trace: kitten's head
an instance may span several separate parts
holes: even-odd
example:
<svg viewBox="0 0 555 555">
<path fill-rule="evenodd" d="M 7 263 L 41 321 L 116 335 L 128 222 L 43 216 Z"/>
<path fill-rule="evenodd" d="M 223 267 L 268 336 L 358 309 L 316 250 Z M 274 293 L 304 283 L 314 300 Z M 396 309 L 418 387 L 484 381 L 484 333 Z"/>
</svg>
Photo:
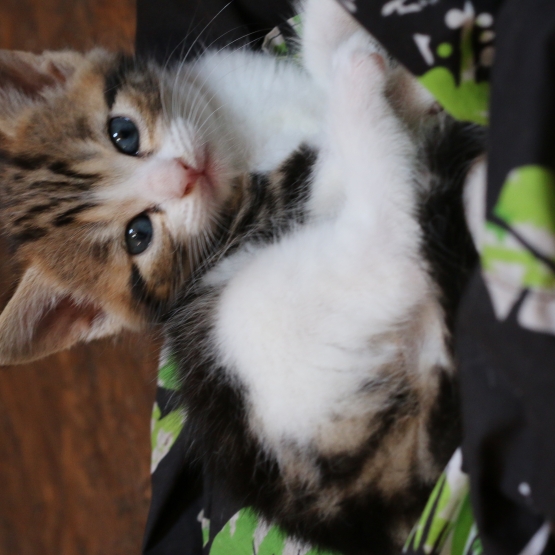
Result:
<svg viewBox="0 0 555 555">
<path fill-rule="evenodd" d="M 170 71 L 98 50 L 83 55 L 71 52 L 32 54 L 0 51 L 0 223 L 25 271 L 14 295 L 0 316 L 0 364 L 24 362 L 70 346 L 75 342 L 115 334 L 123 328 L 139 329 L 163 311 L 205 250 L 233 202 L 236 176 L 235 162 L 211 100 L 185 68 Z"/>
</svg>

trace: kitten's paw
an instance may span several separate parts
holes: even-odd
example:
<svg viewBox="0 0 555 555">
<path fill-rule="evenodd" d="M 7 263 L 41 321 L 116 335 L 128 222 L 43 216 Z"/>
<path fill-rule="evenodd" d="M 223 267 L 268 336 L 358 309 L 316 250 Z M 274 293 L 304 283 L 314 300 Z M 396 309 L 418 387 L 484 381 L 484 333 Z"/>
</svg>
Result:
<svg viewBox="0 0 555 555">
<path fill-rule="evenodd" d="M 301 4 L 304 14 L 302 44 L 302 56 L 304 65 L 313 78 L 327 90 L 330 84 L 332 58 L 340 44 L 347 40 L 361 28 L 360 24 L 335 0 L 303 0 Z"/>
<path fill-rule="evenodd" d="M 390 65 L 390 59 L 386 51 L 377 40 L 364 29 L 359 29 L 353 33 L 336 47 L 336 53 L 337 57 L 348 55 L 349 52 L 362 51 L 366 52 L 369 55 L 374 53 L 380 55 L 383 59 L 385 68 L 389 71 Z M 338 63 L 335 59 L 333 63 Z"/>
<path fill-rule="evenodd" d="M 397 134 L 397 120 L 386 95 L 390 72 L 390 68 L 386 54 L 369 39 L 367 34 L 352 37 L 338 48 L 334 56 L 332 85 L 328 99 L 328 138 L 331 149 L 337 152 L 339 156 L 349 160 L 347 165 L 356 166 L 367 165 L 373 154 L 375 145 L 380 145 L 389 137 Z"/>
<path fill-rule="evenodd" d="M 351 106 L 355 109 L 368 108 L 375 105 L 377 110 L 385 104 L 385 90 L 390 66 L 385 52 L 365 33 L 357 33 L 338 48 L 333 59 L 333 83 L 332 92 L 333 98 L 332 102 Z"/>
</svg>

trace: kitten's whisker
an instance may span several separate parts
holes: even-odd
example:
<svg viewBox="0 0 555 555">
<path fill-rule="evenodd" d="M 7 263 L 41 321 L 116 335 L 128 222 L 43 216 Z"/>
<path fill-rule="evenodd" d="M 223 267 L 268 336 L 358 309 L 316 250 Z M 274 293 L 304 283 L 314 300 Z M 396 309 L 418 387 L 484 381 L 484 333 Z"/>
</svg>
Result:
<svg viewBox="0 0 555 555">
<path fill-rule="evenodd" d="M 172 60 L 173 56 L 178 48 L 184 48 L 186 41 L 193 32 L 201 23 L 200 21 L 196 23 L 195 28 L 192 28 L 195 19 L 198 13 L 198 8 L 200 4 L 197 4 L 193 13 L 190 18 L 189 27 L 185 33 L 184 37 L 179 41 L 169 54 L 163 67 L 164 72 L 166 71 L 169 64 Z M 183 57 L 182 52 L 179 57 L 181 58 Z"/>
<path fill-rule="evenodd" d="M 212 70 L 205 78 L 198 89 L 192 103 L 194 106 L 197 101 L 200 93 L 201 93 L 207 82 L 210 76 L 211 77 L 215 70 L 220 68 L 221 63 L 220 65 L 214 67 Z M 259 39 L 254 39 L 248 42 L 240 48 L 245 48 L 254 42 Z M 230 50 L 230 52 L 223 58 L 222 62 L 223 62 L 232 55 L 234 51 Z M 187 104 L 189 100 L 189 96 L 191 93 L 189 88 L 187 91 L 187 96 L 185 99 L 185 104 Z M 241 37 L 233 41 L 229 44 L 232 44 L 238 40 L 240 40 L 245 37 Z M 217 52 L 218 53 L 228 47 L 221 47 Z M 224 77 L 228 75 L 231 71 L 221 76 L 220 80 Z M 197 61 L 189 68 L 191 69 L 195 67 L 195 64 L 199 62 Z M 213 99 L 214 95 L 209 99 L 209 103 Z M 252 33 L 243 35 L 247 36 Z M 194 122 L 193 118 L 190 119 Z"/>
<path fill-rule="evenodd" d="M 184 58 L 187 59 L 192 50 L 195 46 L 199 40 L 201 40 L 202 33 L 204 33 L 217 17 L 226 9 L 230 6 L 232 2 L 230 1 L 221 8 L 210 20 L 204 27 L 197 36 L 197 37 L 190 46 L 185 55 Z M 181 73 L 181 71 L 185 64 L 182 64 L 178 69 L 174 82 L 174 87 L 176 87 L 179 78 Z"/>
<path fill-rule="evenodd" d="M 215 55 L 225 50 L 229 50 L 229 55 L 233 54 L 232 53 L 246 48 L 260 39 L 256 38 L 252 40 L 245 43 L 236 49 L 230 49 L 230 46 L 237 42 L 242 40 L 247 37 L 256 33 L 257 32 L 249 32 L 251 33 L 246 33 L 223 46 L 214 51 Z M 194 60 L 190 64 L 191 69 L 195 69 L 197 65 L 199 65 L 202 60 L 202 56 L 200 56 Z M 214 42 L 207 46 L 206 49 L 208 50 Z M 204 84 L 207 82 L 205 80 Z"/>
<path fill-rule="evenodd" d="M 219 53 L 224 50 L 229 49 L 230 46 L 239 41 L 258 32 L 253 31 L 253 32 L 246 33 L 229 42 L 215 50 L 215 53 Z M 206 50 L 210 49 L 213 44 L 228 33 L 240 28 L 240 26 L 238 26 L 229 30 L 222 34 L 211 42 L 210 44 L 206 46 Z M 200 63 L 201 57 L 200 56 L 191 61 L 191 67 L 195 68 L 194 67 Z M 239 50 L 242 48 L 255 42 L 260 39 L 254 39 L 240 46 L 237 50 Z"/>
<path fill-rule="evenodd" d="M 198 128 L 196 125 L 195 128 L 196 132 L 201 136 L 205 128 L 209 123 L 211 118 L 222 109 L 224 108 L 224 106 L 220 106 L 214 110 L 208 115 L 206 117 L 202 125 L 198 125 L 201 121 L 197 122 Z M 229 132 L 227 132 L 225 136 L 229 135 Z M 200 146 L 204 146 L 205 142 Z"/>
</svg>

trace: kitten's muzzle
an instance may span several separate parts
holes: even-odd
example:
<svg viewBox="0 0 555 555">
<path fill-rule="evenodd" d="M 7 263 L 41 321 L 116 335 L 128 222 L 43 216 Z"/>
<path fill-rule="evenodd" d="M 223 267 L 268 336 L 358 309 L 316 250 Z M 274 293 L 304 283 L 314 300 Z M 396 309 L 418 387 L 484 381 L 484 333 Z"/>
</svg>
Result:
<svg viewBox="0 0 555 555">
<path fill-rule="evenodd" d="M 187 164 L 180 159 L 177 159 L 185 173 L 183 181 L 184 183 L 183 192 L 181 196 L 183 197 L 191 193 L 198 184 L 199 180 L 204 179 L 208 179 L 207 173 L 205 169 L 197 169 Z"/>
<path fill-rule="evenodd" d="M 195 190 L 199 184 L 209 181 L 206 169 L 192 166 L 180 158 L 172 158 L 164 161 L 156 167 L 151 168 L 149 183 L 148 187 L 150 192 L 151 198 L 157 202 L 165 200 L 178 200 L 184 198 Z"/>
</svg>

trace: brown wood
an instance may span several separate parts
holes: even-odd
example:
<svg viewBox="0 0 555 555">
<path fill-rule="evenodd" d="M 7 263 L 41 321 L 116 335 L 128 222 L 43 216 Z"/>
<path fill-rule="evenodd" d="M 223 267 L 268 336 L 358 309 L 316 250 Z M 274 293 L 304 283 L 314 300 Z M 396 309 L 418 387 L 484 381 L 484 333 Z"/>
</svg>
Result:
<svg viewBox="0 0 555 555">
<path fill-rule="evenodd" d="M 131 51 L 133 47 L 135 28 L 135 0 L 1 0 L 0 5 L 0 47 L 38 52 L 47 49 L 58 49 L 69 48 L 84 50 L 99 46 L 115 50 L 121 49 Z"/>
<path fill-rule="evenodd" d="M 135 555 L 139 553 L 149 500 L 149 424 L 156 379 L 157 343 L 151 339 L 127 336 L 117 341 L 106 341 L 80 347 L 31 365 L 0 368 L 0 555 Z M 36 51 L 71 47 L 82 50 L 99 45 L 113 49 L 132 50 L 135 20 L 135 0 L 0 0 L 0 47 Z M 17 275 L 4 246 L 0 243 L 0 308 L 6 302 Z"/>
</svg>

